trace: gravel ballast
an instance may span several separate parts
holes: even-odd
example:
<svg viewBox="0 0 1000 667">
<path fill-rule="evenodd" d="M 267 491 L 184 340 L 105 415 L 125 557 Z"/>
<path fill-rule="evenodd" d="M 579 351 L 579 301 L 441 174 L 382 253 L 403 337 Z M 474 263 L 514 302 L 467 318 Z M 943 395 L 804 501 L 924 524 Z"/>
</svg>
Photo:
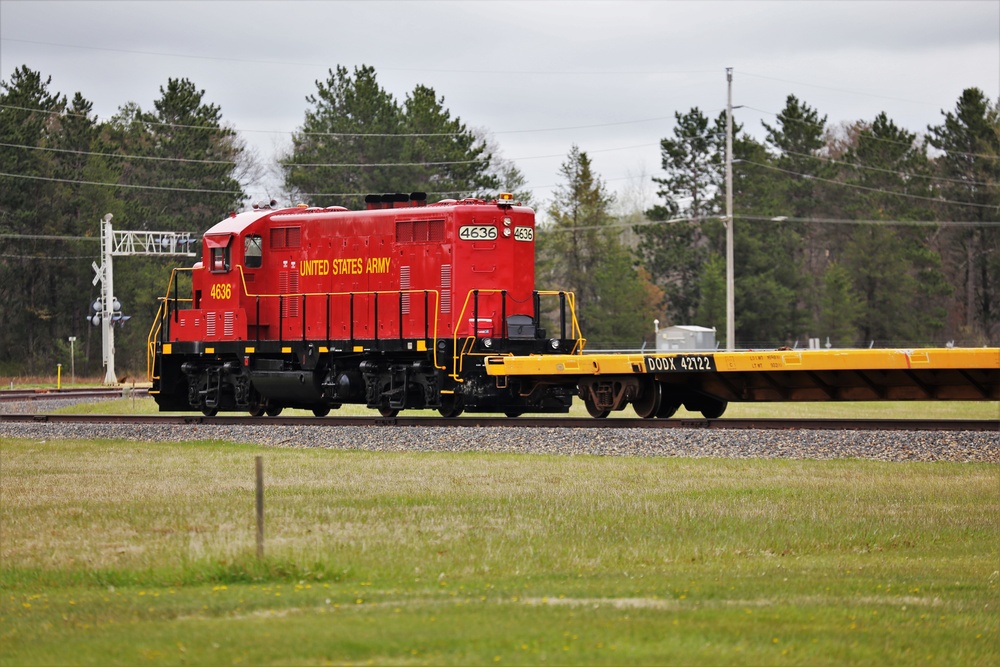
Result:
<svg viewBox="0 0 1000 667">
<path fill-rule="evenodd" d="M 1000 463 L 1000 432 L 924 431 L 763 430 L 530 428 L 510 427 L 311 426 L 149 425 L 33 423 L 13 422 L 0 424 L 0 438 L 26 438 L 34 440 L 73 439 L 109 439 L 150 442 L 214 440 L 261 445 L 265 447 L 316 448 L 394 452 L 484 452 L 567 455 L 814 459 L 821 460 L 852 458 L 885 461 L 940 461 Z"/>
</svg>

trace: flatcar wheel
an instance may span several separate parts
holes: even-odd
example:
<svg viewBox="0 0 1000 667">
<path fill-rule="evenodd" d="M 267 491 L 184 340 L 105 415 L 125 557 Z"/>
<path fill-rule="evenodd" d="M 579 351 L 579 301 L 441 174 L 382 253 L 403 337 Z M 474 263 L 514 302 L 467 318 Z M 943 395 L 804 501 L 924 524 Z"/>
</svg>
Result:
<svg viewBox="0 0 1000 667">
<path fill-rule="evenodd" d="M 331 409 L 329 406 L 323 406 L 325 407 L 315 408 L 312 411 L 315 417 L 325 417 L 330 413 Z"/>
<path fill-rule="evenodd" d="M 675 399 L 666 397 L 662 397 L 660 406 L 656 414 L 656 418 L 666 419 L 671 417 L 676 413 L 680 406 L 680 402 Z"/>
<path fill-rule="evenodd" d="M 642 387 L 642 393 L 639 398 L 632 403 L 634 411 L 640 418 L 647 419 L 657 416 L 661 406 L 662 400 L 662 389 L 660 383 L 651 380 Z"/>
<path fill-rule="evenodd" d="M 276 417 L 280 415 L 282 411 L 282 407 L 275 406 L 273 407 L 267 407 L 265 410 L 266 415 L 270 417 Z"/>
<path fill-rule="evenodd" d="M 607 417 L 610 413 L 610 409 L 599 408 L 594 402 L 589 393 L 588 396 L 583 399 L 588 412 L 593 418 L 602 419 Z"/>
<path fill-rule="evenodd" d="M 381 407 L 377 410 L 381 416 L 387 418 L 392 418 L 396 417 L 399 413 L 399 409 L 395 409 L 386 407 Z"/>
<path fill-rule="evenodd" d="M 702 405 L 700 410 L 703 416 L 707 419 L 716 419 L 722 416 L 726 410 L 727 406 L 727 402 L 714 399 L 706 399 Z"/>
</svg>

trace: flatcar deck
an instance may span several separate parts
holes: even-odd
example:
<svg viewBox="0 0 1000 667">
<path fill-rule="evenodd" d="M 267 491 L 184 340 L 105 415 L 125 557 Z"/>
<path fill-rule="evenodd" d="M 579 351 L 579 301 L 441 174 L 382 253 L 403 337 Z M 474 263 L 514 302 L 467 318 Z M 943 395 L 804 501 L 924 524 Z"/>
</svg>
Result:
<svg viewBox="0 0 1000 667">
<path fill-rule="evenodd" d="M 726 402 L 778 401 L 963 400 L 1000 400 L 1000 348 L 925 348 L 909 349 L 774 350 L 770 351 L 617 353 L 570 355 L 494 356 L 487 358 L 487 372 L 502 382 L 503 376 L 539 383 L 560 384 L 597 376 L 651 376 L 664 385 L 681 385 Z"/>
</svg>

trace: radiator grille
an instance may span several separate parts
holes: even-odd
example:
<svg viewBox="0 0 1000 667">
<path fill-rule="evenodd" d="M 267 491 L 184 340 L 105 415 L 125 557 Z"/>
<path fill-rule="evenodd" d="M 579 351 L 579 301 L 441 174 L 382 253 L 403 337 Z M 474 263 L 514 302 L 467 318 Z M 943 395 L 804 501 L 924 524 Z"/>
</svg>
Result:
<svg viewBox="0 0 1000 667">
<path fill-rule="evenodd" d="M 452 274 L 452 266 L 449 264 L 441 264 L 441 302 L 440 309 L 442 314 L 447 314 L 451 312 L 451 296 Z"/>
</svg>

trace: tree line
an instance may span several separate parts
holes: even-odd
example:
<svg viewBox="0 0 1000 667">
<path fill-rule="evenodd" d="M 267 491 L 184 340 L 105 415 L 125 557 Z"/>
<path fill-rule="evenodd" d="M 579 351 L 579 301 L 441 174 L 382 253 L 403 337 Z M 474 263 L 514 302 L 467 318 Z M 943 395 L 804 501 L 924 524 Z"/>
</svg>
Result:
<svg viewBox="0 0 1000 667">
<path fill-rule="evenodd" d="M 50 373 L 56 362 L 69 360 L 68 336 L 76 336 L 77 372 L 97 375 L 101 368 L 99 329 L 85 324 L 97 294 L 90 262 L 100 261 L 98 220 L 110 211 L 121 229 L 202 232 L 228 213 L 246 205 L 245 189 L 268 169 L 277 169 L 287 202 L 357 207 L 365 193 L 424 191 L 437 198 L 492 195 L 505 190 L 546 213 L 536 235 L 538 287 L 576 291 L 580 322 L 592 347 L 634 348 L 651 341 L 653 318 L 665 324 L 699 324 L 725 330 L 725 223 L 723 219 L 724 117 L 709 119 L 696 108 L 677 115 L 673 136 L 662 139 L 658 203 L 637 219 L 616 212 L 615 202 L 584 150 L 574 145 L 559 171 L 560 184 L 551 202 L 535 202 L 517 166 L 503 158 L 488 131 L 469 128 L 433 89 L 419 84 L 400 101 L 380 85 L 373 67 L 334 68 L 307 98 L 303 122 L 276 166 L 263 164 L 193 81 L 169 78 L 150 110 L 127 101 L 111 119 L 99 120 L 81 92 L 71 98 L 50 89 L 51 79 L 23 65 L 0 83 L 0 305 L 0 374 Z M 761 143 L 736 126 L 734 148 L 735 252 L 737 345 L 790 345 L 816 334 L 835 344 L 997 344 L 1000 339 L 1000 123 L 997 106 L 975 88 L 966 90 L 942 123 L 919 135 L 897 127 L 885 115 L 834 128 L 809 105 L 791 96 Z M 133 319 L 116 335 L 119 366 L 140 374 L 145 365 L 145 339 L 171 268 L 189 260 L 161 257 L 116 258 L 116 295 Z"/>
</svg>

